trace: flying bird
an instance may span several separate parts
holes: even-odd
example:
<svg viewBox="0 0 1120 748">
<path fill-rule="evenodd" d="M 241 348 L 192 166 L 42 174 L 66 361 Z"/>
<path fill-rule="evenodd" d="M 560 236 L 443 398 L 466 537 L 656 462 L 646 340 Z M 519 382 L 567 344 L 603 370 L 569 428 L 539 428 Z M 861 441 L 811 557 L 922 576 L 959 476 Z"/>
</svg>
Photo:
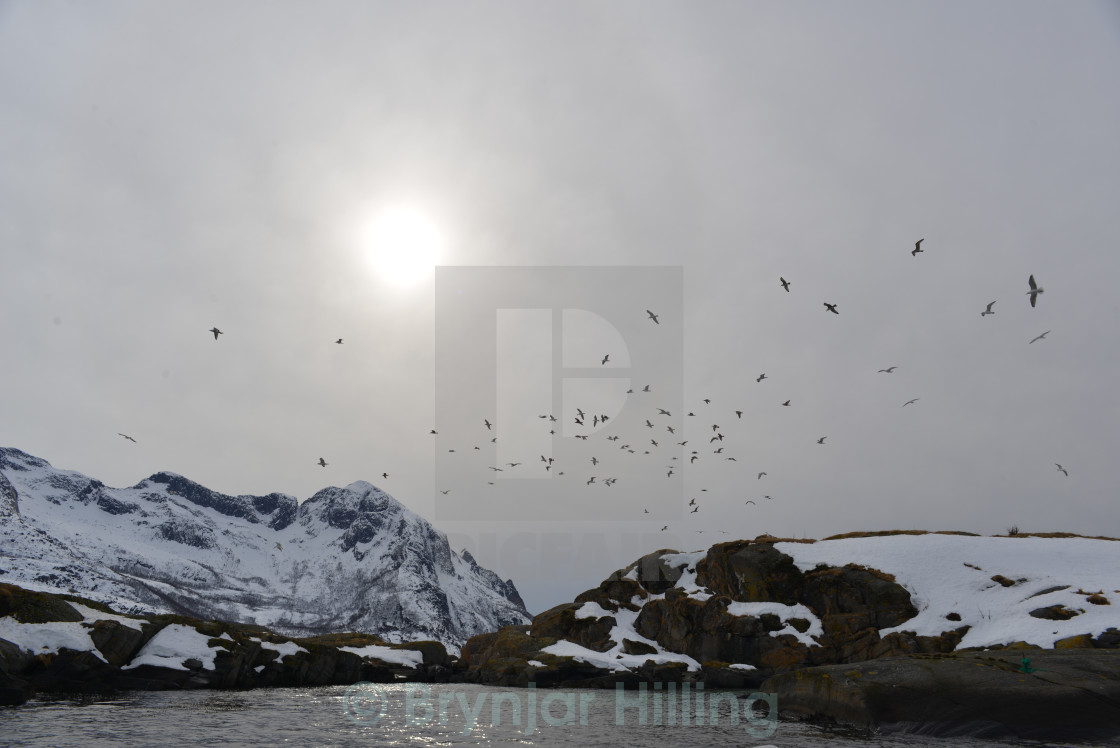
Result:
<svg viewBox="0 0 1120 748">
<path fill-rule="evenodd" d="M 131 441 L 135 443 L 136 441 L 134 438 L 128 435 L 118 432 L 118 434 L 126 439 Z"/>
<path fill-rule="evenodd" d="M 1036 284 L 1033 274 L 1027 279 L 1031 290 L 1025 293 L 1030 296 L 1030 303 L 1032 308 L 1036 306 L 1037 295 L 1042 293 L 1044 289 Z"/>
<path fill-rule="evenodd" d="M 671 416 L 670 412 L 666 410 L 661 408 L 657 408 L 659 414 L 662 414 L 667 416 Z"/>
<path fill-rule="evenodd" d="M 1064 467 L 1057 463 L 1055 463 L 1057 467 L 1058 470 L 1068 477 L 1068 472 Z"/>
<path fill-rule="evenodd" d="M 737 410 L 735 411 L 734 411 L 739 419 L 741 419 L 742 411 Z"/>
<path fill-rule="evenodd" d="M 343 344 L 343 340 L 344 339 L 340 338 L 335 341 L 337 345 L 338 344 Z"/>
<path fill-rule="evenodd" d="M 903 407 L 914 403 L 921 398 L 915 398 L 911 400 L 910 400 L 903 404 L 902 408 Z"/>
<path fill-rule="evenodd" d="M 756 502 L 752 500 L 748 500 L 744 503 L 747 504 L 756 504 Z"/>
<path fill-rule="evenodd" d="M 668 529 L 668 528 L 667 524 L 665 527 L 664 525 L 662 529 L 661 527 L 661 531 L 664 531 Z"/>
<path fill-rule="evenodd" d="M 697 505 L 690 513 L 697 513 L 699 508 Z"/>
<path fill-rule="evenodd" d="M 899 367 L 896 366 L 892 366 L 886 369 L 878 370 L 879 373 L 893 373 L 894 368 L 895 369 Z"/>
<path fill-rule="evenodd" d="M 275 548 L 281 551 L 283 551 L 283 549 L 282 545 L 279 541 L 275 543 Z"/>
<path fill-rule="evenodd" d="M 830 304 L 826 302 L 824 305 L 827 309 L 833 313 L 839 315 L 835 304 Z"/>
<path fill-rule="evenodd" d="M 763 373 L 759 375 L 760 376 L 756 379 L 756 383 L 760 382 L 764 379 L 767 378 L 765 373 Z"/>
<path fill-rule="evenodd" d="M 210 330 L 208 330 L 214 334 L 214 339 L 217 340 L 219 335 L 224 333 L 219 329 L 215 327 Z"/>
<path fill-rule="evenodd" d="M 765 472 L 759 472 L 757 476 L 757 479 L 762 479 L 760 478 L 764 476 L 769 474 Z"/>
<path fill-rule="evenodd" d="M 609 353 L 602 358 L 601 365 L 605 365 L 609 360 Z"/>
<path fill-rule="evenodd" d="M 651 319 L 657 324 L 659 324 L 658 317 L 658 315 L 656 315 L 651 311 L 647 309 L 646 312 L 650 319 Z"/>
<path fill-rule="evenodd" d="M 320 457 L 318 463 L 321 467 L 326 467 L 328 463 L 323 459 L 325 458 Z"/>
<path fill-rule="evenodd" d="M 994 311 L 992 311 L 992 308 L 997 301 L 993 301 L 988 304 L 985 311 L 981 312 L 981 316 L 994 315 Z"/>
<path fill-rule="evenodd" d="M 916 256 L 916 254 L 920 252 L 925 252 L 920 246 L 924 239 L 924 238 L 917 241 L 913 250 L 912 251 L 912 256 Z"/>
<path fill-rule="evenodd" d="M 789 290 L 790 283 L 783 278 L 785 277 L 780 277 L 780 284 L 788 294 Z"/>
<path fill-rule="evenodd" d="M 386 472 L 384 472 L 383 471 L 382 476 L 383 479 L 387 479 L 389 476 L 390 475 Z"/>
<path fill-rule="evenodd" d="M 790 406 L 791 400 L 787 400 L 780 405 L 784 406 Z"/>
<path fill-rule="evenodd" d="M 825 440 L 828 437 L 824 436 L 826 437 L 822 437 L 817 440 L 817 443 L 823 445 Z"/>
<path fill-rule="evenodd" d="M 491 430 L 492 426 L 492 424 L 487 420 L 489 419 L 484 419 L 484 424 L 488 430 Z"/>
<path fill-rule="evenodd" d="M 650 384 L 649 386 L 648 384 L 644 386 L 642 390 L 644 392 L 650 392 Z"/>
<path fill-rule="evenodd" d="M 449 493 L 450 489 L 446 490 L 441 490 L 441 493 L 445 495 L 446 495 Z"/>
<path fill-rule="evenodd" d="M 1028 342 L 1031 343 L 1044 339 L 1047 334 L 1049 334 L 1050 330 L 1048 330 Z"/>
</svg>

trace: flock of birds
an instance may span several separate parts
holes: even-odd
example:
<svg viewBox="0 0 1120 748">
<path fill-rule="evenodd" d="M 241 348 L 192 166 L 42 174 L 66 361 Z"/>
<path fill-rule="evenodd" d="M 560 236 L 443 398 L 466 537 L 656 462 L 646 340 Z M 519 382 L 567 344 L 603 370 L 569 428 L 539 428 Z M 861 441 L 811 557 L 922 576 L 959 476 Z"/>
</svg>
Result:
<svg viewBox="0 0 1120 748">
<path fill-rule="evenodd" d="M 725 463 L 739 461 L 735 455 L 726 453 L 725 434 L 718 423 L 712 423 L 706 443 L 695 444 L 691 439 L 680 439 L 672 423 L 654 423 L 655 419 L 673 417 L 667 409 L 653 406 L 643 424 L 651 432 L 641 437 L 629 436 L 627 443 L 616 444 L 623 439 L 619 433 L 595 434 L 599 430 L 609 431 L 607 424 L 612 418 L 604 413 L 588 413 L 580 406 L 566 416 L 572 418 L 571 424 L 592 432 L 572 434 L 577 439 L 586 442 L 594 436 L 596 441 L 586 446 L 592 451 L 610 448 L 616 454 L 651 456 L 658 455 L 657 450 L 664 448 L 680 451 L 686 450 L 689 467 L 701 460 L 718 460 Z M 603 475 L 604 469 L 613 461 L 592 453 L 585 463 L 595 470 L 595 475 L 587 475 L 592 471 L 584 468 L 585 486 L 613 487 L 619 477 Z M 556 476 L 564 476 L 565 472 L 552 456 L 541 454 L 538 469 Z M 1026 294 L 1033 309 L 1036 305 L 1039 297 L 1044 291 L 1031 275 L 1028 279 L 1029 289 Z M 488 465 L 493 474 L 515 470 L 520 467 L 529 470 L 523 461 L 512 461 L 497 465 Z M 559 421 L 555 415 L 546 413 L 536 416 L 547 424 L 549 437 L 556 437 Z M 496 443 L 495 424 L 488 418 L 483 418 L 480 425 L 491 443 Z M 674 454 L 664 468 L 669 479 L 679 470 L 680 455 Z M 647 384 L 636 393 L 631 387 L 625 394 L 639 396 L 651 393 L 651 385 Z M 983 317 L 995 314 L 993 308 L 997 301 L 991 301 L 979 315 Z M 690 514 L 697 514 L 701 507 L 694 496 L 689 502 Z M 840 314 L 836 303 L 823 302 L 826 311 L 836 315 Z M 653 324 L 660 325 L 659 315 L 648 309 L 645 314 Z M 792 283 L 783 277 L 779 277 L 779 285 L 789 294 Z M 925 252 L 920 246 L 925 239 L 919 239 L 911 251 L 912 256 Z M 216 342 L 224 332 L 216 326 L 209 330 Z M 878 373 L 892 374 L 899 366 L 894 365 L 878 370 Z M 1043 339 L 1052 331 L 1048 330 L 1031 340 L 1031 344 Z M 728 412 L 741 421 L 743 410 L 735 409 Z M 1067 477 L 1070 472 L 1059 463 L 1055 463 L 1058 471 Z M 921 398 L 913 398 L 903 403 L 902 408 L 917 403 Z M 768 378 L 764 371 L 754 380 L 759 384 Z M 320 456 L 316 464 L 324 468 L 330 464 Z M 765 471 L 757 471 L 756 482 L 769 475 Z M 608 353 L 601 358 L 601 365 L 605 366 L 611 361 Z M 712 398 L 704 398 L 701 402 L 704 408 L 711 406 Z M 697 418 L 696 407 L 687 413 L 686 418 Z M 136 439 L 129 435 L 118 432 L 121 437 L 135 443 Z M 824 445 L 828 436 L 816 438 L 817 445 Z M 791 407 L 791 398 L 777 404 L 786 407 Z M 442 488 L 439 493 L 446 495 L 451 494 L 452 488 Z M 747 498 L 745 504 L 756 505 L 756 501 Z M 334 344 L 343 345 L 343 338 L 338 338 Z M 382 472 L 381 477 L 387 480 L 390 473 Z M 481 447 L 475 444 L 472 451 L 482 451 Z M 667 434 L 660 442 L 656 434 Z M 763 495 L 764 500 L 773 500 L 771 495 Z M 429 435 L 439 435 L 433 427 Z M 664 525 L 660 531 L 667 531 L 670 525 Z M 689 445 L 702 447 L 688 450 Z M 451 448 L 447 451 L 454 454 L 457 449 Z M 648 514 L 650 509 L 644 508 L 643 513 Z M 494 481 L 485 481 L 489 485 L 494 485 Z"/>
</svg>

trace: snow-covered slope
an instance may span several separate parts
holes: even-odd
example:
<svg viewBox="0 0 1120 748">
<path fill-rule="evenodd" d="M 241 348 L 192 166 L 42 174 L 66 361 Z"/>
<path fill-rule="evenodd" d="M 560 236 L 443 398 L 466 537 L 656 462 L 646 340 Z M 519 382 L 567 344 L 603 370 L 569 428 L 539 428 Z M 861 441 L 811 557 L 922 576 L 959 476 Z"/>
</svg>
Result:
<svg viewBox="0 0 1120 748">
<path fill-rule="evenodd" d="M 471 636 L 506 625 L 531 622 L 514 584 L 477 565 L 468 553 L 452 552 L 444 535 L 378 488 L 364 481 L 323 489 L 301 505 L 290 495 L 232 496 L 217 493 L 176 474 L 158 473 L 130 488 L 112 488 L 77 472 L 54 469 L 48 462 L 15 449 L 0 448 L 0 579 L 29 588 L 78 594 L 130 611 L 175 612 L 193 616 L 256 623 L 294 636 L 340 631 L 365 631 L 393 642 L 433 638 L 455 648 Z"/>
</svg>

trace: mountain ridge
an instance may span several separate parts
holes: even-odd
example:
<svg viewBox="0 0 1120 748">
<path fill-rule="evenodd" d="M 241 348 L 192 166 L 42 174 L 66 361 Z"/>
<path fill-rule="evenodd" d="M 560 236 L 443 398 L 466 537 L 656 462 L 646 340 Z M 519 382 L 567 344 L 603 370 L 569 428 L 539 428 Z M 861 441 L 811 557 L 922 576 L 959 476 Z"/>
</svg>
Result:
<svg viewBox="0 0 1120 748">
<path fill-rule="evenodd" d="M 276 492 L 262 496 L 221 494 L 173 472 L 159 471 L 127 488 L 114 488 L 80 473 L 55 468 L 45 460 L 13 448 L 0 448 L 0 538 L 4 539 L 0 580 L 89 596 L 139 612 L 168 612 L 266 625 L 284 633 L 303 636 L 346 630 L 365 631 L 392 641 L 435 639 L 455 650 L 472 635 L 507 625 L 526 624 L 531 619 L 514 584 L 450 548 L 445 535 L 391 496 L 365 480 L 322 489 L 301 503 L 292 495 Z"/>
</svg>

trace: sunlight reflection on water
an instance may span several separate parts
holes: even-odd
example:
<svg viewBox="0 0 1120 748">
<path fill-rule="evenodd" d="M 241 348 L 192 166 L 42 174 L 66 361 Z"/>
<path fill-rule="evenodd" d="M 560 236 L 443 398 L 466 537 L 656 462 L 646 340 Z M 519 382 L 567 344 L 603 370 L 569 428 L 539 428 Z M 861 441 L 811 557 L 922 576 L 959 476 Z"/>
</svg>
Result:
<svg viewBox="0 0 1120 748">
<path fill-rule="evenodd" d="M 1009 742 L 877 735 L 854 729 L 827 730 L 814 725 L 783 721 L 767 736 L 764 711 L 755 723 L 729 724 L 730 708 L 724 696 L 718 725 L 639 724 L 636 706 L 624 711 L 625 725 L 617 725 L 615 694 L 609 691 L 534 691 L 536 731 L 525 735 L 530 705 L 528 689 L 491 689 L 469 684 L 432 685 L 429 692 L 413 691 L 413 701 L 408 703 L 404 684 L 385 684 L 376 696 L 384 697 L 384 717 L 376 702 L 365 713 L 379 717 L 372 724 L 353 719 L 354 688 L 336 687 L 223 691 L 131 692 L 114 695 L 78 695 L 32 701 L 22 707 L 0 708 L 0 745 L 51 745 L 59 748 L 97 746 L 206 745 L 271 746 L 279 745 L 354 746 L 610 746 L 625 745 L 639 748 L 745 746 L 899 748 L 917 746 L 980 748 L 1043 744 L 1035 742 Z M 566 696 L 578 707 L 581 697 L 586 703 L 586 726 L 573 714 L 572 725 L 548 725 L 541 705 L 551 696 L 554 703 L 549 711 L 555 721 L 564 715 Z M 500 704 L 500 724 L 492 724 L 492 703 L 505 692 L 525 710 L 519 720 L 510 699 Z M 472 730 L 459 707 L 459 698 L 479 715 Z M 445 702 L 445 725 L 437 717 L 441 694 Z M 647 723 L 654 719 L 652 700 L 648 702 Z M 706 692 L 709 701 L 718 692 Z M 424 708 L 426 694 L 431 711 Z"/>
</svg>

